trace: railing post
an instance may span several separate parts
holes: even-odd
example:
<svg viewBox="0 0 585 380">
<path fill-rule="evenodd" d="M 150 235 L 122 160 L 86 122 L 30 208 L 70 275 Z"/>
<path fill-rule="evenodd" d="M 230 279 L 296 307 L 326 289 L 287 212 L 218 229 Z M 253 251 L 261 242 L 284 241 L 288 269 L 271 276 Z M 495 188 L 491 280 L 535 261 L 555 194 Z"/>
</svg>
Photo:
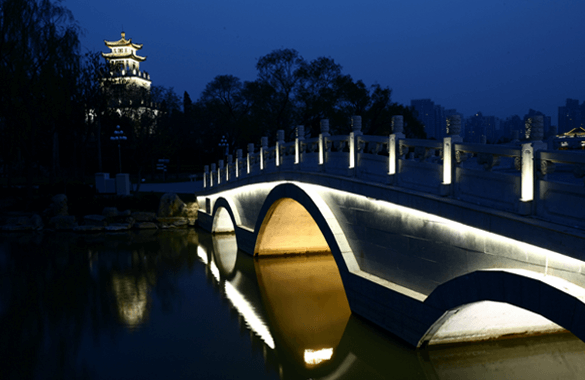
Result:
<svg viewBox="0 0 585 380">
<path fill-rule="evenodd" d="M 519 209 L 519 213 L 522 215 L 528 215 L 531 211 L 531 203 L 533 199 L 534 185 L 534 176 L 533 155 L 534 153 L 532 143 L 526 143 L 521 145 L 521 195 Z"/>
<path fill-rule="evenodd" d="M 326 138 L 330 136 L 329 131 L 329 120 L 327 119 L 323 119 L 320 121 L 320 125 L 319 144 L 319 165 L 323 165 L 325 162 L 325 144 L 327 143 Z"/>
<path fill-rule="evenodd" d="M 285 142 L 284 141 L 284 130 L 278 130 L 277 133 L 277 139 L 275 147 L 275 162 L 278 168 L 281 164 L 281 146 L 283 146 Z"/>
<path fill-rule="evenodd" d="M 221 182 L 222 175 L 221 177 L 221 172 L 224 168 L 224 160 L 219 160 L 217 172 L 217 183 L 218 185 L 221 184 L 222 180 Z"/>
<path fill-rule="evenodd" d="M 388 174 L 392 176 L 396 174 L 396 134 L 390 134 L 389 137 L 388 143 L 389 157 Z"/>
<path fill-rule="evenodd" d="M 227 160 L 225 173 L 226 175 L 226 182 L 229 181 L 230 177 L 230 172 L 232 165 L 233 160 L 233 156 L 231 154 L 227 156 Z"/>
<path fill-rule="evenodd" d="M 392 131 L 393 133 L 389 135 L 388 148 L 389 155 L 388 172 L 390 176 L 395 176 L 397 173 L 397 157 L 398 139 L 405 137 L 403 133 L 403 115 L 396 115 L 392 117 Z M 395 184 L 395 178 L 391 177 L 390 182 Z"/>
<path fill-rule="evenodd" d="M 440 189 L 440 194 L 443 196 L 451 195 L 452 191 L 452 187 L 453 177 L 455 173 L 454 159 L 455 151 L 453 144 L 463 141 L 459 135 L 461 130 L 461 116 L 455 114 L 447 117 L 447 132 L 449 136 L 444 138 L 443 143 L 443 180 Z"/>
<path fill-rule="evenodd" d="M 543 115 L 538 115 L 528 119 L 525 125 L 526 129 L 525 137 L 532 142 L 521 145 L 522 149 L 521 156 L 521 196 L 519 206 L 519 214 L 524 215 L 528 215 L 532 213 L 532 206 L 534 198 L 536 175 L 535 177 L 534 157 L 535 151 L 546 149 L 546 144 L 542 140 L 544 131 L 543 124 Z"/>
<path fill-rule="evenodd" d="M 209 177 L 209 165 L 204 165 L 203 185 L 204 188 L 206 188 L 208 187 Z"/>
<path fill-rule="evenodd" d="M 301 153 L 301 145 L 303 144 L 304 140 L 304 126 L 302 125 L 298 125 L 296 129 L 295 146 L 295 164 L 300 164 L 302 158 Z"/>
<path fill-rule="evenodd" d="M 249 143 L 247 147 L 247 152 L 248 150 L 247 157 L 247 174 L 250 174 L 251 170 L 253 156 L 254 150 L 254 145 L 253 143 Z"/>
<path fill-rule="evenodd" d="M 445 137 L 443 140 L 443 178 L 440 190 L 440 193 L 442 196 L 446 196 L 450 194 L 450 190 L 452 179 L 452 137 Z"/>
<path fill-rule="evenodd" d="M 235 174 L 236 178 L 239 178 L 240 172 L 240 167 L 242 160 L 243 153 L 241 148 L 236 150 L 235 170 Z"/>
<path fill-rule="evenodd" d="M 261 138 L 260 157 L 260 170 L 262 171 L 264 170 L 264 166 L 265 152 L 267 150 L 268 146 L 268 139 L 267 137 L 263 137 Z"/>
<path fill-rule="evenodd" d="M 213 178 L 216 171 L 216 165 L 214 162 L 212 165 L 211 163 L 210 180 L 210 187 L 212 187 L 214 186 L 214 182 Z"/>
</svg>

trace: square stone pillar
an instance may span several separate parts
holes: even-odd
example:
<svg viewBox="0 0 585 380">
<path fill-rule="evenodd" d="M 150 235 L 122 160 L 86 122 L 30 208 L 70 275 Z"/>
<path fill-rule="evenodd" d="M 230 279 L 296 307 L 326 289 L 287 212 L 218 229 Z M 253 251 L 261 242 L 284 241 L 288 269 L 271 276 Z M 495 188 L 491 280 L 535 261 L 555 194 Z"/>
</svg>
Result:
<svg viewBox="0 0 585 380">
<path fill-rule="evenodd" d="M 106 193 L 107 191 L 106 182 L 109 178 L 109 173 L 95 173 L 95 181 L 96 191 L 99 193 Z"/>
<path fill-rule="evenodd" d="M 116 175 L 116 194 L 119 195 L 130 195 L 130 185 L 129 174 L 127 173 L 120 173 Z"/>
</svg>

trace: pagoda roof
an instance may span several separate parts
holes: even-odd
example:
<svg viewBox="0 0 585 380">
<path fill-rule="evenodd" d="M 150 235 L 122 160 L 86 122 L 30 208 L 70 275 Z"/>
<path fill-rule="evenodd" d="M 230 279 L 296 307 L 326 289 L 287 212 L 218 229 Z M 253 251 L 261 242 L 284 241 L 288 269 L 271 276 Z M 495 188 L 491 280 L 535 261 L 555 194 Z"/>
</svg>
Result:
<svg viewBox="0 0 585 380">
<path fill-rule="evenodd" d="M 115 47 L 119 47 L 130 46 L 138 50 L 142 48 L 144 44 L 138 44 L 132 43 L 132 39 L 128 39 L 128 41 L 125 37 L 125 32 L 121 32 L 121 39 L 117 41 L 110 41 L 104 40 L 105 43 L 107 47 L 111 48 Z"/>
<path fill-rule="evenodd" d="M 139 56 L 135 54 L 131 51 L 132 52 L 122 53 L 112 53 L 114 52 L 106 53 L 101 53 L 103 57 L 110 60 L 111 59 L 130 59 L 142 62 L 146 60 L 146 57 Z"/>
<path fill-rule="evenodd" d="M 575 128 L 570 131 L 567 132 L 562 134 L 561 136 L 574 137 L 576 136 L 581 137 L 585 137 L 585 129 L 582 127 L 578 127 L 580 128 Z"/>
</svg>

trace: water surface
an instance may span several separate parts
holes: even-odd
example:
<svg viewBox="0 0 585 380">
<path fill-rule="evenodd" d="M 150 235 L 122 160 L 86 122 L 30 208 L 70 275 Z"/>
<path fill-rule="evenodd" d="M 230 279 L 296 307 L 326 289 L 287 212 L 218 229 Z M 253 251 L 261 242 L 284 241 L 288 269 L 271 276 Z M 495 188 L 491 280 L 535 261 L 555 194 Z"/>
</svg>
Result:
<svg viewBox="0 0 585 380">
<path fill-rule="evenodd" d="M 60 234 L 0 234 L 0 379 L 36 378 L 139 379 L 228 379 L 232 378 L 269 379 L 504 379 L 585 379 L 585 345 L 570 333 L 524 339 L 416 350 L 359 318 L 350 314 L 334 261 L 328 256 L 254 259 L 238 251 L 232 236 L 214 237 L 200 230 L 84 235 Z"/>
</svg>

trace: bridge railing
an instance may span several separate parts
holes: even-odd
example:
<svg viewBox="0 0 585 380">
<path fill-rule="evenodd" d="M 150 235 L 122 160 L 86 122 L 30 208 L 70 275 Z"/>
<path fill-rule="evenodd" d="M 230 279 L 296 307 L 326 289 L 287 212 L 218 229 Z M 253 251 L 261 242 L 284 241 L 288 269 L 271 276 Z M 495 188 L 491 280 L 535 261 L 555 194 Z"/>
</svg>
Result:
<svg viewBox="0 0 585 380">
<path fill-rule="evenodd" d="M 267 138 L 262 138 L 261 145 L 257 151 L 253 144 L 249 144 L 246 157 L 241 150 L 237 150 L 235 160 L 228 156 L 227 161 L 205 167 L 204 188 L 215 187 L 252 176 L 258 176 L 279 171 L 315 172 L 330 175 L 355 178 L 364 181 L 417 191 L 454 199 L 497 210 L 535 216 L 558 223 L 585 229 L 585 187 L 579 178 L 585 177 L 585 154 L 562 151 L 548 151 L 545 144 L 540 141 L 502 145 L 464 143 L 457 134 L 452 134 L 442 140 L 407 139 L 402 133 L 402 119 L 394 116 L 393 133 L 388 136 L 370 136 L 361 134 L 361 118 L 353 117 L 353 131 L 348 135 L 330 136 L 327 119 L 322 121 L 320 135 L 314 138 L 305 138 L 304 127 L 298 126 L 295 141 L 284 142 L 284 131 L 279 131 L 276 144 L 269 148 Z M 451 132 L 458 133 L 457 119 L 451 119 Z"/>
</svg>

